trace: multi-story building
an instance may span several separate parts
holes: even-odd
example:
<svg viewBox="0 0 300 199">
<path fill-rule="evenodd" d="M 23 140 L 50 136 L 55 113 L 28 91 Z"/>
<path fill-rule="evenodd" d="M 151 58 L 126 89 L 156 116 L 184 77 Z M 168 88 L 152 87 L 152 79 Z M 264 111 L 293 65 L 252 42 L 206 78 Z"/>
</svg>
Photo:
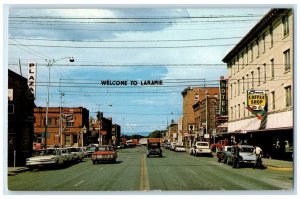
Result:
<svg viewBox="0 0 300 199">
<path fill-rule="evenodd" d="M 89 128 L 89 112 L 86 108 L 80 107 L 48 107 L 48 121 L 47 132 L 45 135 L 46 107 L 38 107 L 34 109 L 35 124 L 34 122 L 34 134 L 36 143 L 41 143 L 45 147 L 56 145 L 63 146 L 85 146 L 87 143 L 87 132 Z M 85 133 L 82 129 L 86 128 Z"/>
<path fill-rule="evenodd" d="M 171 124 L 168 126 L 167 133 L 168 141 L 171 142 L 177 142 L 179 137 L 182 135 L 179 133 L 178 132 L 178 123 L 177 123 L 173 120 L 171 120 Z"/>
<path fill-rule="evenodd" d="M 293 137 L 293 69 L 294 64 L 293 59 L 294 50 L 293 46 L 294 42 L 294 21 L 292 9 L 271 9 L 242 39 L 223 59 L 223 62 L 227 63 L 228 75 L 228 110 L 229 114 L 228 131 L 232 139 L 239 138 L 239 142 L 251 142 L 260 145 L 267 155 L 276 156 L 281 156 L 292 149 Z M 246 97 L 252 92 L 259 92 L 263 94 L 260 98 L 262 102 L 266 102 L 265 108 L 259 107 L 267 113 L 262 119 L 257 117 L 249 111 L 249 102 Z"/>
<path fill-rule="evenodd" d="M 185 145 L 190 146 L 192 142 L 195 138 L 197 136 L 197 132 L 196 127 L 198 130 L 202 126 L 202 122 L 200 126 L 199 120 L 200 117 L 197 116 L 197 112 L 195 118 L 195 114 L 193 106 L 199 102 L 203 101 L 204 100 L 209 96 L 218 98 L 219 92 L 219 88 L 217 87 L 193 87 L 195 88 L 188 87 L 182 92 L 183 100 L 183 105 L 182 126 L 182 134 L 184 135 L 185 139 Z M 196 125 L 196 119 L 198 123 Z"/>
<path fill-rule="evenodd" d="M 35 104 L 34 103 L 34 97 L 29 93 L 28 83 L 27 79 L 10 70 L 8 70 L 8 127 L 8 166 L 21 166 L 25 165 L 26 159 L 32 155 L 33 146 L 32 144 L 34 116 L 33 112 Z"/>
</svg>

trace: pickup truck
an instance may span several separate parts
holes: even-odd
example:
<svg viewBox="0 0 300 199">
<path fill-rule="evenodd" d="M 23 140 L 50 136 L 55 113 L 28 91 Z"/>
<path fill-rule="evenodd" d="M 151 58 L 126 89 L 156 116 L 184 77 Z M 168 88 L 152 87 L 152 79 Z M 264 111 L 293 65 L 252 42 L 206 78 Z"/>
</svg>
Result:
<svg viewBox="0 0 300 199">
<path fill-rule="evenodd" d="M 190 155 L 198 156 L 199 155 L 207 155 L 212 157 L 212 152 L 211 150 L 208 142 L 197 141 L 192 147 L 190 150 Z"/>
<path fill-rule="evenodd" d="M 217 152 L 217 156 L 218 162 L 228 163 L 227 162 L 227 158 L 230 153 L 232 153 L 232 150 L 233 146 L 224 146 L 221 151 L 219 151 Z"/>
</svg>

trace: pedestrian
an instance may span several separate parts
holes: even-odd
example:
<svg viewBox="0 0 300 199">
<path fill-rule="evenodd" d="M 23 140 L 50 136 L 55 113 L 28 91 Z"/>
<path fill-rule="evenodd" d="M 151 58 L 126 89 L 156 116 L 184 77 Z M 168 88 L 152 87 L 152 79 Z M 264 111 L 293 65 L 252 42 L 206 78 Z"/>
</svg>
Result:
<svg viewBox="0 0 300 199">
<path fill-rule="evenodd" d="M 255 164 L 257 167 L 260 163 L 261 164 L 262 153 L 262 149 L 258 146 L 255 145 L 254 147 L 254 151 L 253 152 L 256 156 L 256 162 Z"/>
</svg>

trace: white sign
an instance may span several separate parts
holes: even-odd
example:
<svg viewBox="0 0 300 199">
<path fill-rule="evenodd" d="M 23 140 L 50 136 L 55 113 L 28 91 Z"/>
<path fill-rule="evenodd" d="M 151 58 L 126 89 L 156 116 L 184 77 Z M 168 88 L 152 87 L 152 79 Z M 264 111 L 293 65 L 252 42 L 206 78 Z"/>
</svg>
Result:
<svg viewBox="0 0 300 199">
<path fill-rule="evenodd" d="M 13 89 L 8 89 L 8 101 L 13 101 Z"/>
<path fill-rule="evenodd" d="M 37 66 L 36 62 L 29 62 L 28 65 L 28 84 L 29 90 L 33 97 L 34 98 L 35 98 L 36 84 L 36 66 Z"/>
</svg>

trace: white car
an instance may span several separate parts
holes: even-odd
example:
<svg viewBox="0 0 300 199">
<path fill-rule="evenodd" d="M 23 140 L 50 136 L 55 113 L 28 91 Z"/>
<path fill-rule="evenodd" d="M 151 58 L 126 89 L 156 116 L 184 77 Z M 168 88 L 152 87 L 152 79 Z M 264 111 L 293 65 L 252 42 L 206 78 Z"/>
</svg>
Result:
<svg viewBox="0 0 300 199">
<path fill-rule="evenodd" d="M 182 145 L 175 145 L 175 151 L 178 152 L 185 152 L 186 150 L 186 148 Z"/>
<path fill-rule="evenodd" d="M 41 166 L 53 166 L 57 167 L 63 165 L 64 161 L 64 156 L 62 155 L 60 150 L 55 148 L 51 148 L 49 149 L 44 149 L 36 151 L 35 152 L 33 156 L 34 157 L 27 158 L 26 161 L 26 165 L 31 171 L 35 168 L 37 168 Z"/>
<path fill-rule="evenodd" d="M 67 148 L 70 153 L 73 154 L 73 161 L 82 161 L 84 157 L 84 151 L 82 147 L 70 147 L 68 148 Z"/>
<path fill-rule="evenodd" d="M 177 142 L 171 142 L 170 149 L 171 150 L 175 150 L 175 145 L 176 147 Z"/>
<path fill-rule="evenodd" d="M 61 152 L 64 158 L 64 164 L 68 164 L 72 162 L 73 160 L 73 154 L 69 152 L 70 151 L 66 149 L 68 148 L 59 148 L 59 149 Z"/>
<path fill-rule="evenodd" d="M 208 142 L 197 141 L 190 150 L 190 154 L 193 155 L 197 156 L 200 155 L 205 155 L 212 156 L 212 152 L 211 150 Z"/>
</svg>

